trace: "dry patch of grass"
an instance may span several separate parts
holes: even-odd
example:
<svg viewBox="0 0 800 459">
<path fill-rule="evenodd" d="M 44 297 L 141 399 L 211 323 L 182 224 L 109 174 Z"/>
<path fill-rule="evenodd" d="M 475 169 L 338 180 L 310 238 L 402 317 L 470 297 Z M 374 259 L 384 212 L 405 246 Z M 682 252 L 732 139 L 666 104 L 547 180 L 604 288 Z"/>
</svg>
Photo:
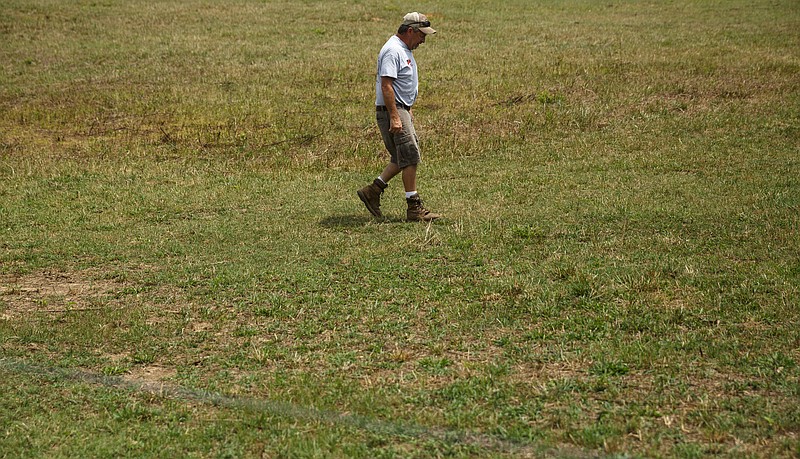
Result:
<svg viewBox="0 0 800 459">
<path fill-rule="evenodd" d="M 0 300 L 4 305 L 1 317 L 4 320 L 28 319 L 31 314 L 44 313 L 59 313 L 106 309 L 107 300 L 125 289 L 125 284 L 114 280 L 103 279 L 95 269 L 83 272 L 73 273 L 50 271 L 24 275 L 0 275 Z"/>
</svg>

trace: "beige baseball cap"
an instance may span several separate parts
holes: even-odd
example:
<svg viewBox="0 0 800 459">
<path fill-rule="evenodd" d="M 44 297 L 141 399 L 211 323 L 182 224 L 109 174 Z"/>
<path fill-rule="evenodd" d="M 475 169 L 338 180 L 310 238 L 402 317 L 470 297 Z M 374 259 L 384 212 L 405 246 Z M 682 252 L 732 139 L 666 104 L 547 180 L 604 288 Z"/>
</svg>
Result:
<svg viewBox="0 0 800 459">
<path fill-rule="evenodd" d="M 420 31 L 427 35 L 436 33 L 436 30 L 430 27 L 430 22 L 425 15 L 417 12 L 413 12 L 405 15 L 404 18 L 403 25 L 411 26 L 411 27 Z"/>
</svg>

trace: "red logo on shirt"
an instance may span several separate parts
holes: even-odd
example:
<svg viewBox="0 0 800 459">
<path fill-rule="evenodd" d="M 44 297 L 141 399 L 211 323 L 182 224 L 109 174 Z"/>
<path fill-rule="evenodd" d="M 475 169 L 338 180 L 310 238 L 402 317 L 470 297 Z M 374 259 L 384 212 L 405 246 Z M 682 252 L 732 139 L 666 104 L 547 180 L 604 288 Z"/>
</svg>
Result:
<svg viewBox="0 0 800 459">
<path fill-rule="evenodd" d="M 409 59 L 408 58 L 407 63 L 410 67 L 412 65 L 412 61 Z"/>
</svg>

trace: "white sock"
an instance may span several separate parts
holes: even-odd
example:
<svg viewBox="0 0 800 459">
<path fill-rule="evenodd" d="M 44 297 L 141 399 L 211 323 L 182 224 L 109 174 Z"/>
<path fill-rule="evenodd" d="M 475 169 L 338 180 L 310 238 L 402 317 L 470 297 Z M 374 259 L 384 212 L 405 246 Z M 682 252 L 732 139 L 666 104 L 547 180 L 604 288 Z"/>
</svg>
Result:
<svg viewBox="0 0 800 459">
<path fill-rule="evenodd" d="M 418 191 L 412 191 L 408 192 L 409 191 L 405 192 L 406 198 L 406 199 L 410 198 L 418 193 L 416 192 Z"/>
</svg>

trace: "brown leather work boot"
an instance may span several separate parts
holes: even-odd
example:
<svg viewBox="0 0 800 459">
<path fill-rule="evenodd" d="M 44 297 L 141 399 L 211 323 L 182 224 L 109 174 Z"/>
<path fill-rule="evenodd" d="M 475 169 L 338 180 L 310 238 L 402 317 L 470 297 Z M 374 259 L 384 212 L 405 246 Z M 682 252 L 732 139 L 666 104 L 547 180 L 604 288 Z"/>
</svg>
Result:
<svg viewBox="0 0 800 459">
<path fill-rule="evenodd" d="M 373 183 L 366 186 L 357 191 L 358 196 L 372 215 L 380 218 L 382 215 L 380 208 L 380 200 L 382 192 L 389 186 L 376 178 Z"/>
<path fill-rule="evenodd" d="M 429 211 L 424 208 L 422 201 L 418 194 L 406 199 L 408 205 L 407 214 L 407 221 L 421 221 L 428 222 L 439 218 L 442 216 Z"/>
</svg>

